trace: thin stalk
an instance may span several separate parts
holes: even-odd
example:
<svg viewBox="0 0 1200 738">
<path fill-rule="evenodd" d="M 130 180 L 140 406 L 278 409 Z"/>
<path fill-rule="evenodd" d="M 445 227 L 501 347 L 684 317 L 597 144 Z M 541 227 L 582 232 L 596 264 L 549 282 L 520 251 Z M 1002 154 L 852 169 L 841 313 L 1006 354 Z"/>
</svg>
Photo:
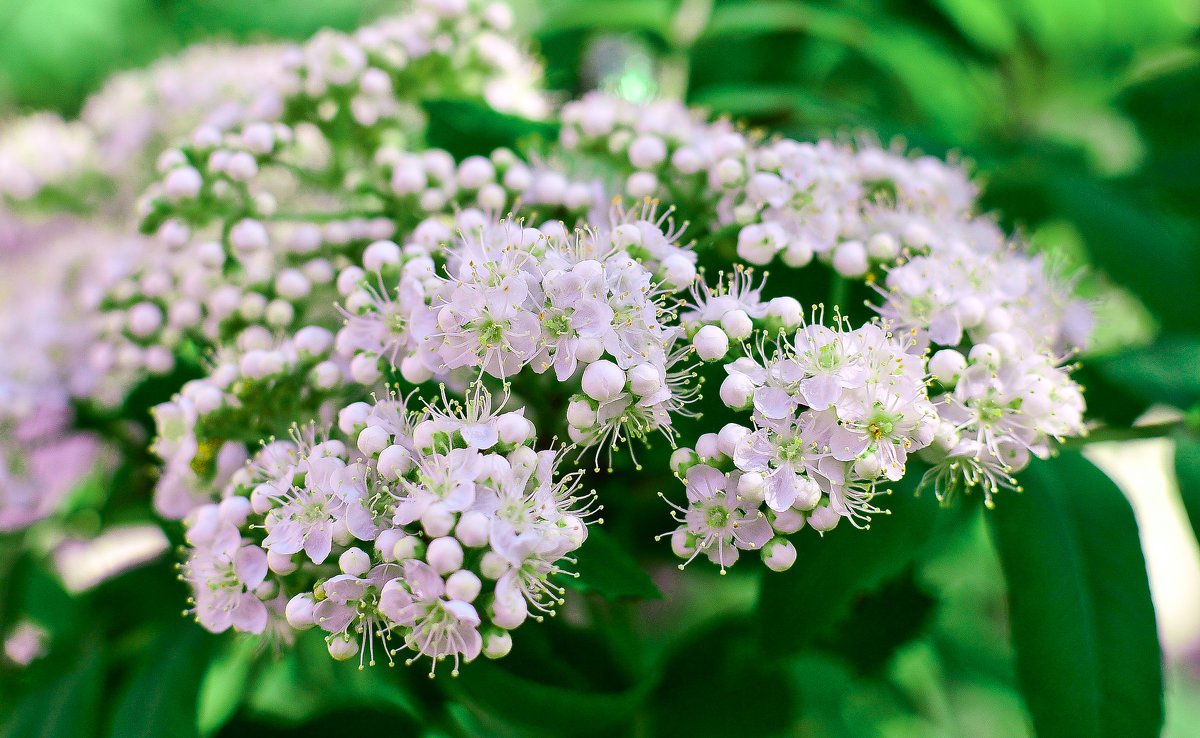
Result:
<svg viewBox="0 0 1200 738">
<path fill-rule="evenodd" d="M 1093 430 L 1085 436 L 1066 439 L 1062 444 L 1062 448 L 1073 449 L 1078 449 L 1095 443 L 1150 439 L 1168 436 L 1178 431 L 1190 430 L 1189 424 L 1185 419 L 1173 420 L 1173 421 L 1127 427 L 1104 427 Z"/>
</svg>

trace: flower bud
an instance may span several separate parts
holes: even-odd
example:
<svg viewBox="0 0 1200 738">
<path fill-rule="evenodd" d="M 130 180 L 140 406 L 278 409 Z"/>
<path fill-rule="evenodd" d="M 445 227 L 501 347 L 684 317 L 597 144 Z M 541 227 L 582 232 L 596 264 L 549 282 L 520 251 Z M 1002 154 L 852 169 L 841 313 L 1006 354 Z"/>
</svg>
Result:
<svg viewBox="0 0 1200 738">
<path fill-rule="evenodd" d="M 658 369 L 651 364 L 639 364 L 630 368 L 628 373 L 631 390 L 634 394 L 645 397 L 658 392 L 662 385 Z"/>
<path fill-rule="evenodd" d="M 566 418 L 570 426 L 584 429 L 592 427 L 596 421 L 596 411 L 591 402 L 582 396 L 576 396 L 576 399 L 572 399 L 568 405 Z"/>
<path fill-rule="evenodd" d="M 786 510 L 775 512 L 773 516 L 772 526 L 778 532 L 784 534 L 791 534 L 797 532 L 804 527 L 807 517 L 805 513 L 794 508 L 790 508 Z"/>
<path fill-rule="evenodd" d="M 311 593 L 303 593 L 292 597 L 285 606 L 285 617 L 290 626 L 298 630 L 306 630 L 316 625 L 314 614 L 314 599 Z"/>
<path fill-rule="evenodd" d="M 631 197 L 639 199 L 653 196 L 657 189 L 659 184 L 658 179 L 653 173 L 642 171 L 632 173 L 627 179 L 626 184 L 626 191 Z"/>
<path fill-rule="evenodd" d="M 788 243 L 781 253 L 781 259 L 786 266 L 793 268 L 803 268 L 813 261 L 814 252 L 810 244 L 804 240 L 793 240 Z"/>
<path fill-rule="evenodd" d="M 256 220 L 244 219 L 234 225 L 230 232 L 230 240 L 234 248 L 241 252 L 246 252 L 262 250 L 268 248 L 269 240 L 266 229 L 262 223 Z"/>
<path fill-rule="evenodd" d="M 694 535 L 688 532 L 687 527 L 679 528 L 672 532 L 670 539 L 671 547 L 672 551 L 677 557 L 686 559 L 694 554 L 696 549 L 696 539 Z"/>
<path fill-rule="evenodd" d="M 695 263 L 681 254 L 673 254 L 662 260 L 662 277 L 665 283 L 671 287 L 684 288 L 695 280 L 697 272 Z"/>
<path fill-rule="evenodd" d="M 764 547 L 761 554 L 764 562 L 769 569 L 778 572 L 784 571 L 792 567 L 797 557 L 797 551 L 792 543 L 782 538 L 775 538 L 768 542 Z"/>
<path fill-rule="evenodd" d="M 496 632 L 488 632 L 484 637 L 483 652 L 484 656 L 490 659 L 496 659 L 501 658 L 509 653 L 512 647 L 512 639 L 510 634 L 506 631 L 498 631 Z"/>
<path fill-rule="evenodd" d="M 388 240 L 380 240 L 370 244 L 363 252 L 363 266 L 367 271 L 379 272 L 387 265 L 396 266 L 401 262 L 401 250 L 397 244 Z"/>
<path fill-rule="evenodd" d="M 720 319 L 721 326 L 730 339 L 741 341 L 747 338 L 752 334 L 754 326 L 750 317 L 744 310 L 736 309 L 725 313 Z"/>
<path fill-rule="evenodd" d="M 357 654 L 359 650 L 359 642 L 350 638 L 348 634 L 334 634 L 327 637 L 327 647 L 331 657 L 338 661 L 344 661 L 348 660 Z"/>
<path fill-rule="evenodd" d="M 461 568 L 463 563 L 463 550 L 459 541 L 452 537 L 444 536 L 434 539 L 428 544 L 425 559 L 438 574 L 444 575 Z"/>
<path fill-rule="evenodd" d="M 380 451 L 378 459 L 378 471 L 386 479 L 394 481 L 405 475 L 413 468 L 414 464 L 411 454 L 405 447 L 398 445 L 390 445 Z"/>
<path fill-rule="evenodd" d="M 736 423 L 729 423 L 722 427 L 717 436 L 717 447 L 720 453 L 732 459 L 737 445 L 750 435 L 751 431 L 746 427 Z"/>
<path fill-rule="evenodd" d="M 600 339 L 587 337 L 580 337 L 576 344 L 576 358 L 582 364 L 589 364 L 598 360 L 603 355 L 604 351 L 603 343 Z"/>
<path fill-rule="evenodd" d="M 834 529 L 840 521 L 842 516 L 835 511 L 827 504 L 818 504 L 808 516 L 808 523 L 814 529 L 821 532 L 826 532 Z"/>
<path fill-rule="evenodd" d="M 765 481 L 761 473 L 757 472 L 745 472 L 739 477 L 736 490 L 739 497 L 744 500 L 751 503 L 761 503 L 765 498 Z"/>
<path fill-rule="evenodd" d="M 997 349 L 989 344 L 985 343 L 980 343 L 972 347 L 969 352 L 968 357 L 970 363 L 977 364 L 981 364 L 989 368 L 994 369 L 1000 366 L 1002 359 L 1001 355 Z"/>
<path fill-rule="evenodd" d="M 393 548 L 392 555 L 392 559 L 397 562 L 402 562 L 410 559 L 423 557 L 426 552 L 426 547 L 419 537 L 414 535 L 409 535 L 397 541 Z"/>
<path fill-rule="evenodd" d="M 744 167 L 740 161 L 732 158 L 726 158 L 719 161 L 714 170 L 717 181 L 723 186 L 727 187 L 739 184 L 743 178 L 745 173 Z"/>
<path fill-rule="evenodd" d="M 513 445 L 520 445 L 525 443 L 534 433 L 531 422 L 518 412 L 509 412 L 498 417 L 496 426 L 501 443 Z"/>
<path fill-rule="evenodd" d="M 961 353 L 953 349 L 943 349 L 935 353 L 929 360 L 928 367 L 932 377 L 947 387 L 953 387 L 958 381 L 967 365 L 966 360 Z"/>
<path fill-rule="evenodd" d="M 606 360 L 599 360 L 591 363 L 584 371 L 582 379 L 582 389 L 586 395 L 599 402 L 604 402 L 614 398 L 623 391 L 626 381 L 625 373 L 613 362 Z"/>
<path fill-rule="evenodd" d="M 867 245 L 867 250 L 870 257 L 880 261 L 890 261 L 896 258 L 899 253 L 899 244 L 891 234 L 884 232 L 873 234 L 869 239 Z"/>
<path fill-rule="evenodd" d="M 401 529 L 387 529 L 380 532 L 375 541 L 375 548 L 382 560 L 386 562 L 393 562 L 396 544 L 409 535 Z"/>
<path fill-rule="evenodd" d="M 366 385 L 373 384 L 379 380 L 382 374 L 379 368 L 379 361 L 378 357 L 372 354 L 359 354 L 352 359 L 350 363 L 350 373 L 355 382 Z"/>
<path fill-rule="evenodd" d="M 353 576 L 361 576 L 367 572 L 371 567 L 371 560 L 369 555 L 358 547 L 352 547 L 343 552 L 339 558 L 339 567 L 343 573 Z"/>
<path fill-rule="evenodd" d="M 524 597 L 517 597 L 510 600 L 504 600 L 498 599 L 494 600 L 491 606 L 491 620 L 495 626 L 508 630 L 514 629 L 522 624 L 528 615 L 528 606 Z"/>
<path fill-rule="evenodd" d="M 390 445 L 392 440 L 391 434 L 381 426 L 368 426 L 359 433 L 357 440 L 357 448 L 365 455 L 373 458 Z"/>
<path fill-rule="evenodd" d="M 147 337 L 154 333 L 161 327 L 164 317 L 162 310 L 158 305 L 150 302 L 141 302 L 136 304 L 129 309 L 128 318 L 129 330 L 136 337 Z"/>
<path fill-rule="evenodd" d="M 646 134 L 636 138 L 630 145 L 628 153 L 630 162 L 634 167 L 641 169 L 649 169 L 661 163 L 667 157 L 667 148 L 663 140 L 654 135 Z"/>
<path fill-rule="evenodd" d="M 683 476 L 690 467 L 700 463 L 700 457 L 694 450 L 686 447 L 682 447 L 675 450 L 671 455 L 669 461 L 669 466 L 672 472 L 678 475 Z"/>
<path fill-rule="evenodd" d="M 483 512 L 476 510 L 472 510 L 463 513 L 459 518 L 453 534 L 465 547 L 477 548 L 486 545 L 489 539 L 491 523 L 491 519 Z"/>
<path fill-rule="evenodd" d="M 747 376 L 739 372 L 735 372 L 728 375 L 723 381 L 719 390 L 719 395 L 722 401 L 726 406 L 736 410 L 745 410 L 751 406 L 754 392 L 756 388 L 752 380 Z"/>
<path fill-rule="evenodd" d="M 869 263 L 866 250 L 862 243 L 858 241 L 846 241 L 836 247 L 832 260 L 833 267 L 842 276 L 851 278 L 862 277 L 868 271 Z"/>
<path fill-rule="evenodd" d="M 481 592 L 482 582 L 476 574 L 468 570 L 460 569 L 449 576 L 446 581 L 446 596 L 450 599 L 471 603 Z"/>
<path fill-rule="evenodd" d="M 430 537 L 441 537 L 449 535 L 455 526 L 456 520 L 455 513 L 451 512 L 444 503 L 436 502 L 428 506 L 421 516 L 420 521 L 425 534 Z"/>
<path fill-rule="evenodd" d="M 698 438 L 696 444 L 696 452 L 702 461 L 718 460 L 722 455 L 719 447 L 718 436 L 714 433 L 705 433 Z"/>
<path fill-rule="evenodd" d="M 366 425 L 366 420 L 372 409 L 371 405 L 364 402 L 355 402 L 340 410 L 338 416 L 338 427 L 346 436 L 356 436 L 361 428 Z"/>
<path fill-rule="evenodd" d="M 494 551 L 488 551 L 483 556 L 480 563 L 480 573 L 485 577 L 489 579 L 496 580 L 505 574 L 510 568 L 506 560 L 499 554 Z"/>
<path fill-rule="evenodd" d="M 173 201 L 180 201 L 195 198 L 199 193 L 203 184 L 203 180 L 199 171 L 190 166 L 182 166 L 169 172 L 164 183 L 164 190 L 167 197 Z"/>
<path fill-rule="evenodd" d="M 714 361 L 724 358 L 729 349 L 729 338 L 721 328 L 713 325 L 705 325 L 693 336 L 692 343 L 696 350 L 698 356 L 705 361 Z"/>
<path fill-rule="evenodd" d="M 402 377 L 407 381 L 413 384 L 420 384 L 427 381 L 433 377 L 433 373 L 420 358 L 414 355 L 410 355 L 401 360 L 400 371 Z"/>
</svg>

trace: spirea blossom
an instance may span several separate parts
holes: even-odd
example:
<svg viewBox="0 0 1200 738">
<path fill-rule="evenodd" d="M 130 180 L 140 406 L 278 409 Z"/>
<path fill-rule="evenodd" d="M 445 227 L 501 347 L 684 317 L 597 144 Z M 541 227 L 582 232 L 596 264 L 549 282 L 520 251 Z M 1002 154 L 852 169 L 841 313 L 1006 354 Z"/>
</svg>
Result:
<svg viewBox="0 0 1200 738">
<path fill-rule="evenodd" d="M 837 315 L 832 328 L 817 322 L 805 323 L 769 344 L 763 338 L 725 365 L 727 375 L 720 395 L 728 407 L 750 413 L 747 424 L 732 423 L 697 440 L 696 451 L 685 450 L 675 471 L 686 475 L 688 502 L 677 509 L 681 527 L 671 539 L 676 552 L 690 558 L 703 551 L 723 567 L 733 564 L 739 549 L 762 548 L 773 534 L 793 534 L 807 523 L 818 531 L 831 530 L 843 516 L 857 527 L 878 510 L 870 503 L 879 485 L 902 479 L 909 455 L 932 443 L 939 419 L 927 393 L 923 356 L 909 352 L 910 342 L 893 334 L 886 324 L 868 323 L 853 330 Z M 703 306 L 692 314 L 704 314 Z"/>
<path fill-rule="evenodd" d="M 584 543 L 595 508 L 591 493 L 582 493 L 577 474 L 560 474 L 563 450 L 534 451 L 535 430 L 520 411 L 506 411 L 478 384 L 462 402 L 443 399 L 415 412 L 399 397 L 345 407 L 339 414 L 338 431 L 328 437 L 297 429 L 291 440 L 270 442 L 227 483 L 224 501 L 199 507 L 187 517 L 190 550 L 182 575 L 193 587 L 197 619 L 209 630 L 263 631 L 269 618 L 286 620 L 293 628 L 322 628 L 334 658 L 375 662 L 377 646 L 385 659 L 404 648 L 431 660 L 431 673 L 440 661 L 469 662 L 482 653 L 495 657 L 507 650 L 483 647 L 531 617 L 539 619 L 561 603 L 562 589 L 556 580 L 568 554 Z M 287 597 L 282 613 L 272 604 Z"/>
</svg>

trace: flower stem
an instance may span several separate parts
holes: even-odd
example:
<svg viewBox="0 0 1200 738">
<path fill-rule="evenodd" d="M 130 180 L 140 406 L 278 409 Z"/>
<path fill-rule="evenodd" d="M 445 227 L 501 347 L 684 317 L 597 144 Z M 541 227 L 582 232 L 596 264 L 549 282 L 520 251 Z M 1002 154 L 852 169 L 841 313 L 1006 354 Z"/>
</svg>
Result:
<svg viewBox="0 0 1200 738">
<path fill-rule="evenodd" d="M 1067 439 L 1062 443 L 1062 448 L 1073 449 L 1078 449 L 1095 443 L 1160 438 L 1170 435 L 1177 431 L 1192 429 L 1186 419 L 1179 419 L 1166 422 L 1126 427 L 1102 427 L 1092 431 L 1086 436 Z"/>
</svg>

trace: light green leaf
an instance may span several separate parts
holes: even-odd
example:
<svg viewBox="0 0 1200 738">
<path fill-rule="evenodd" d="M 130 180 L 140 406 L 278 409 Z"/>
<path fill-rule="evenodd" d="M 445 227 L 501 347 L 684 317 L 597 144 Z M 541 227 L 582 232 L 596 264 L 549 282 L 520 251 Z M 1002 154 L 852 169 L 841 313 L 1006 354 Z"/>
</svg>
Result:
<svg viewBox="0 0 1200 738">
<path fill-rule="evenodd" d="M 1036 462 L 1020 474 L 1024 493 L 1004 496 L 986 516 L 1007 580 L 1011 630 L 1017 655 L 1017 674 L 1039 735 L 1156 736 L 1163 722 L 1161 657 L 1145 562 L 1141 550 L 1136 522 L 1125 496 L 1108 477 L 1077 453 L 1067 452 L 1052 460 Z"/>
<path fill-rule="evenodd" d="M 228 642 L 223 652 L 213 659 L 204 675 L 199 689 L 197 724 L 200 735 L 206 737 L 213 735 L 235 714 L 243 698 L 254 660 L 257 644 L 252 638 L 237 638 Z"/>
</svg>

